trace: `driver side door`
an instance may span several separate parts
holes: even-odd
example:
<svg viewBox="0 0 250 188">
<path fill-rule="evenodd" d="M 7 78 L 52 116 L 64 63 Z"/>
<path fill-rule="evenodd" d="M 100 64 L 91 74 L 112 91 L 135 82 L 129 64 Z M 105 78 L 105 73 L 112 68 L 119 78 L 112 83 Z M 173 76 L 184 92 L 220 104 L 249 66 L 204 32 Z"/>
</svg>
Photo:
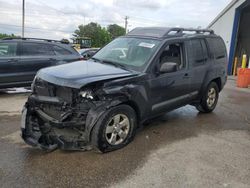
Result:
<svg viewBox="0 0 250 188">
<path fill-rule="evenodd" d="M 166 43 L 160 52 L 155 62 L 155 68 L 151 69 L 154 70 L 152 77 L 153 77 L 149 82 L 151 101 L 152 110 L 153 114 L 161 113 L 167 111 L 174 109 L 189 103 L 192 93 L 190 93 L 190 72 L 187 65 L 186 56 L 185 43 L 180 41 L 173 41 Z M 163 63 L 177 63 L 177 71 L 165 73 L 160 73 L 160 68 Z"/>
</svg>

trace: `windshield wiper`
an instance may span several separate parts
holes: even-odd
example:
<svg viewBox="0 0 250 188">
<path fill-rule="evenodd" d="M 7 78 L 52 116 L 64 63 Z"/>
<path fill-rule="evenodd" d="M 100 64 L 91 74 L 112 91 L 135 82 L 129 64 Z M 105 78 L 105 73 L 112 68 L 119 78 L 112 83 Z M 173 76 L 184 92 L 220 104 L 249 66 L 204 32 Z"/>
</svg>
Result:
<svg viewBox="0 0 250 188">
<path fill-rule="evenodd" d="M 93 57 L 91 59 L 95 60 L 93 61 L 98 61 L 98 62 L 112 65 L 116 67 L 122 68 L 127 70 L 127 67 L 121 64 L 111 61 L 105 60 L 101 60 L 97 58 Z"/>
<path fill-rule="evenodd" d="M 124 69 L 128 70 L 127 69 L 127 67 L 121 64 L 111 61 L 106 60 L 102 60 L 103 63 L 109 64 L 114 66 L 117 67 Z"/>
</svg>

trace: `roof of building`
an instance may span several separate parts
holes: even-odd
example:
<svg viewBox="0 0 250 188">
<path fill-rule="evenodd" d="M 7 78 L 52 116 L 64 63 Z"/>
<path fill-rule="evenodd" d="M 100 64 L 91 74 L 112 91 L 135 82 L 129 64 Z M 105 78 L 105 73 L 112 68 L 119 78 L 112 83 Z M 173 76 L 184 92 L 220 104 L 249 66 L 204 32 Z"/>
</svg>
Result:
<svg viewBox="0 0 250 188">
<path fill-rule="evenodd" d="M 215 22 L 216 24 L 217 20 L 218 20 L 230 9 L 240 0 L 232 0 L 221 12 L 217 15 L 213 21 L 209 24 L 207 28 L 209 28 L 213 25 L 214 25 Z"/>
</svg>

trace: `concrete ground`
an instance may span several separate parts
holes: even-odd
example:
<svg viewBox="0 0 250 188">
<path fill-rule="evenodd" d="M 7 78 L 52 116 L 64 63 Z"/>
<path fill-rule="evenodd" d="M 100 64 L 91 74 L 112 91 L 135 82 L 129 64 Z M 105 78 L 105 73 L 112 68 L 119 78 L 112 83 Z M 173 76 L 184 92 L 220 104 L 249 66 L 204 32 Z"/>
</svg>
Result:
<svg viewBox="0 0 250 188">
<path fill-rule="evenodd" d="M 0 94 L 0 183 L 1 187 L 106 187 L 211 187 L 250 187 L 250 89 L 237 89 L 233 80 L 229 80 L 225 88 L 221 93 L 218 105 L 215 111 L 210 114 L 200 114 L 193 106 L 186 106 L 153 120 L 145 126 L 143 130 L 139 131 L 133 142 L 123 149 L 105 154 L 101 154 L 94 151 L 82 152 L 68 152 L 58 150 L 48 153 L 32 148 L 23 143 L 19 136 L 20 112 L 22 105 L 26 100 L 27 94 Z"/>
</svg>

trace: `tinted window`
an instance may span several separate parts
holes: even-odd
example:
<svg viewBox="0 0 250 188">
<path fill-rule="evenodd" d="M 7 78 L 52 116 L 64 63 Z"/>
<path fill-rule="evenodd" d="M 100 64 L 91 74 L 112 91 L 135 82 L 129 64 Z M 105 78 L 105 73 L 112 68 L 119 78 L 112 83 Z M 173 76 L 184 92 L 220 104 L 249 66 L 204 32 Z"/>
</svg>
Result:
<svg viewBox="0 0 250 188">
<path fill-rule="evenodd" d="M 0 57 L 1 57 L 8 56 L 6 57 L 12 56 L 16 56 L 17 43 L 12 42 L 10 43 L 0 43 Z"/>
<path fill-rule="evenodd" d="M 53 51 L 49 48 L 49 46 L 45 44 L 33 43 L 22 43 L 21 46 L 21 55 L 26 56 L 31 56 L 48 55 L 54 55 Z"/>
<path fill-rule="evenodd" d="M 226 58 L 224 57 L 226 57 L 226 52 L 224 42 L 223 43 L 222 39 L 218 38 L 209 38 L 207 39 L 211 53 L 211 56 L 216 59 Z"/>
<path fill-rule="evenodd" d="M 73 54 L 68 50 L 63 48 L 55 45 L 53 45 L 53 49 L 57 55 L 68 55 Z"/>
<path fill-rule="evenodd" d="M 202 65 L 204 63 L 204 59 L 202 46 L 200 40 L 198 39 L 193 40 L 189 41 L 189 60 L 193 66 Z"/>
<path fill-rule="evenodd" d="M 205 42 L 205 40 L 201 40 L 201 44 L 203 49 L 203 54 L 204 60 L 208 60 L 208 51 L 207 46 Z"/>
</svg>

